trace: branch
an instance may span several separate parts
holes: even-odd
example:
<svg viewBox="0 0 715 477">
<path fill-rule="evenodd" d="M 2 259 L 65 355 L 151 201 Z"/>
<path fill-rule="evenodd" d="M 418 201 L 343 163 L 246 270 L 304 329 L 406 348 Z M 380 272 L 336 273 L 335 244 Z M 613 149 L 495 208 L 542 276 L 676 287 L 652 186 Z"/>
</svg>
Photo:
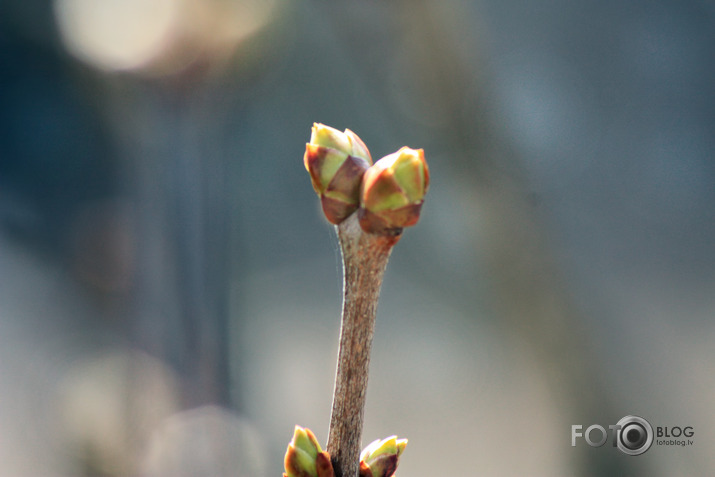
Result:
<svg viewBox="0 0 715 477">
<path fill-rule="evenodd" d="M 344 296 L 339 351 L 327 450 L 331 456 L 336 477 L 356 477 L 358 473 L 365 400 L 368 378 L 370 355 L 378 300 L 384 272 L 393 246 L 401 236 L 383 236 L 363 232 L 358 223 L 356 213 L 336 227 L 342 251 L 344 272 Z"/>
</svg>

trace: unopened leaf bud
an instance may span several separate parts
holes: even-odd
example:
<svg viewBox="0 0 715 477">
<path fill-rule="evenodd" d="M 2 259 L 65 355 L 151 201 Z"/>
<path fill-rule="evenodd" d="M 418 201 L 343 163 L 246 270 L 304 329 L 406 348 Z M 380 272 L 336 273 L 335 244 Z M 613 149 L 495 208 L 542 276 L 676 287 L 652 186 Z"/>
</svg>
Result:
<svg viewBox="0 0 715 477">
<path fill-rule="evenodd" d="M 355 133 L 348 129 L 343 132 L 316 122 L 312 129 L 310 142 L 306 146 L 306 151 L 304 157 L 304 164 L 310 175 L 314 190 L 319 195 L 325 216 L 332 224 L 338 224 L 358 209 L 359 203 L 360 185 L 365 171 L 370 167 L 372 160 L 369 151 L 363 142 Z"/>
<path fill-rule="evenodd" d="M 418 221 L 424 197 L 429 187 L 429 170 L 422 149 L 413 149 L 404 147 L 396 152 L 380 159 L 365 172 L 361 189 L 359 217 L 361 226 L 365 232 L 387 235 L 399 235 L 404 227 L 412 226 Z"/>
<path fill-rule="evenodd" d="M 396 470 L 399 462 L 399 458 L 408 443 L 407 439 L 398 439 L 395 435 L 384 439 L 374 441 L 363 450 L 360 457 L 360 477 L 392 477 Z"/>
<path fill-rule="evenodd" d="M 284 477 L 334 477 L 334 473 L 330 458 L 327 452 L 323 452 L 314 434 L 308 429 L 296 425 L 293 440 L 289 443 L 285 458 L 285 470 Z"/>
</svg>

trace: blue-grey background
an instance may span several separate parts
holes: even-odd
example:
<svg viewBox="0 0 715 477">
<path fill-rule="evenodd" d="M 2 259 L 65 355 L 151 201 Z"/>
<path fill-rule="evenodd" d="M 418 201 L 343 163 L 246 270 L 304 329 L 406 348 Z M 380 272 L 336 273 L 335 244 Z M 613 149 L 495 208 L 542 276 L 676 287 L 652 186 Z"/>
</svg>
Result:
<svg viewBox="0 0 715 477">
<path fill-rule="evenodd" d="M 0 4 L 0 476 L 280 476 L 283 454 L 296 423 L 326 439 L 339 324 L 341 270 L 335 234 L 322 217 L 301 158 L 313 121 L 355 130 L 378 159 L 404 145 L 425 148 L 433 179 L 419 225 L 406 231 L 391 258 L 379 306 L 363 442 L 394 434 L 411 439 L 398 471 L 399 476 L 474 475 L 690 476 L 715 474 L 715 412 L 715 87 L 715 3 L 708 1 L 371 1 L 25 0 Z M 571 425 L 614 424 L 628 413 L 643 416 L 655 426 L 694 426 L 693 447 L 653 446 L 645 455 L 629 458 L 611 447 L 571 446 Z"/>
</svg>

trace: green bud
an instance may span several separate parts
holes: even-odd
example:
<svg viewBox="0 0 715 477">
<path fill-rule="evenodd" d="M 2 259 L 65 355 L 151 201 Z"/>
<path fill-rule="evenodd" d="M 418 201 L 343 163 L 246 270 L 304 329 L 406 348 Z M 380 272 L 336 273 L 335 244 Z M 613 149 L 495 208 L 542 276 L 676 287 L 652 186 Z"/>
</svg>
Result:
<svg viewBox="0 0 715 477">
<path fill-rule="evenodd" d="M 332 224 L 339 224 L 359 207 L 360 184 L 365 171 L 369 168 L 372 161 L 369 151 L 361 139 L 353 132 L 348 129 L 343 132 L 316 122 L 312 129 L 310 142 L 306 146 L 306 151 L 304 157 L 304 164 L 310 175 L 313 188 L 320 198 L 322 207 L 326 217 Z"/>
<path fill-rule="evenodd" d="M 399 235 L 404 227 L 414 225 L 418 220 L 424 197 L 429 187 L 429 171 L 422 149 L 415 150 L 404 146 L 398 151 L 379 160 L 365 172 L 361 189 L 359 217 L 361 226 L 365 232 L 387 235 Z"/>
<path fill-rule="evenodd" d="M 398 439 L 395 435 L 384 439 L 374 441 L 363 450 L 360 457 L 360 477 L 392 477 L 396 470 L 399 462 L 399 458 L 403 452 L 407 444 L 407 439 Z"/>
<path fill-rule="evenodd" d="M 314 434 L 308 429 L 296 425 L 293 438 L 289 444 L 285 457 L 285 470 L 284 477 L 334 477 L 334 473 L 328 452 L 323 452 Z"/>
</svg>

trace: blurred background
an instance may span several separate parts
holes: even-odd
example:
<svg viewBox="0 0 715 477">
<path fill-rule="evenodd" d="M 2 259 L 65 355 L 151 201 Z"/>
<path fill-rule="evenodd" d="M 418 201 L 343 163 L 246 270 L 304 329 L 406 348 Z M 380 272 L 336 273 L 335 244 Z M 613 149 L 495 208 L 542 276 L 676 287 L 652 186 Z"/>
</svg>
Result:
<svg viewBox="0 0 715 477">
<path fill-rule="evenodd" d="M 11 0 L 0 3 L 0 476 L 281 476 L 284 452 L 296 423 L 311 428 L 323 442 L 327 437 L 341 307 L 341 270 L 335 233 L 322 217 L 301 158 L 314 121 L 357 132 L 377 159 L 405 145 L 425 148 L 433 179 L 419 226 L 407 231 L 391 257 L 379 306 L 363 442 L 395 434 L 411 439 L 397 474 L 404 476 L 686 476 L 715 474 L 715 345 L 715 3 L 708 1 L 502 1 L 88 0 Z M 640 457 L 629 457 L 610 447 L 571 446 L 571 425 L 614 424 L 628 413 L 643 416 L 654 426 L 694 426 L 693 447 L 656 446 Z"/>
</svg>

